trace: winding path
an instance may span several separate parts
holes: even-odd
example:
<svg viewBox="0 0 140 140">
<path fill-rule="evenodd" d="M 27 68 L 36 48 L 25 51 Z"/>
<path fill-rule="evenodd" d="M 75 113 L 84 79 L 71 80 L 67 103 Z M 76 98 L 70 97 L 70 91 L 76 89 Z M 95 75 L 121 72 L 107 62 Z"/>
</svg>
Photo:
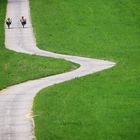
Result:
<svg viewBox="0 0 140 140">
<path fill-rule="evenodd" d="M 5 43 L 7 48 L 14 51 L 19 52 L 38 55 L 43 56 L 58 58 L 60 58 L 80 64 L 80 68 L 73 71 L 48 77 L 30 81 L 13 86 L 7 88 L 1 91 L 0 92 L 0 140 L 28 140 L 35 139 L 33 131 L 33 121 L 31 116 L 32 110 L 32 104 L 34 96 L 42 89 L 49 86 L 69 80 L 76 78 L 74 77 L 79 77 L 106 69 L 110 68 L 115 65 L 115 63 L 107 61 L 88 58 L 74 56 L 68 55 L 63 55 L 50 52 L 41 50 L 35 46 L 36 44 L 32 29 L 30 18 L 29 1 L 27 0 L 8 0 L 7 11 L 7 17 L 12 17 L 13 20 L 12 29 L 8 30 L 8 29 L 5 30 L 6 34 L 6 39 Z M 18 19 L 23 15 L 27 18 L 28 24 L 28 28 L 22 29 Z"/>
</svg>

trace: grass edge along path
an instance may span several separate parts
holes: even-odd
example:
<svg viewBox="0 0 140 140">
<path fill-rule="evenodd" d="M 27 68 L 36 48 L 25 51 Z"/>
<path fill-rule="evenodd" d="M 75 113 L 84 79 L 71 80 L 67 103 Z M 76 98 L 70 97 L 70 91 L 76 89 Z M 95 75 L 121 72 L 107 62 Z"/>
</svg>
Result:
<svg viewBox="0 0 140 140">
<path fill-rule="evenodd" d="M 33 24 L 34 29 L 37 39 L 38 47 L 56 52 L 66 53 L 84 56 L 108 59 L 118 61 L 117 66 L 113 68 L 100 73 L 98 73 L 73 80 L 42 90 L 35 99 L 34 108 L 36 130 L 35 131 L 38 140 L 44 140 L 48 139 L 59 140 L 79 140 L 83 139 L 90 140 L 96 139 L 97 140 L 133 140 L 131 139 L 139 140 L 140 136 L 139 132 L 140 126 L 139 108 L 140 104 L 139 99 L 140 84 L 139 80 L 140 70 L 139 56 L 140 50 L 140 43 L 139 39 L 140 35 L 139 20 L 140 3 L 136 0 L 133 1 L 129 0 L 113 0 L 105 1 L 101 0 L 89 1 L 91 0 L 66 1 L 62 0 L 61 2 L 56 0 L 52 1 L 40 0 L 42 1 L 31 1 L 31 8 L 32 16 Z"/>
<path fill-rule="evenodd" d="M 79 66 L 78 65 L 61 59 L 57 59 L 46 57 L 37 56 L 33 55 L 32 56 L 20 53 L 21 54 L 5 49 L 4 44 L 4 22 L 5 18 L 6 8 L 7 1 L 3 0 L 0 0 L 0 28 L 1 32 L 0 37 L 0 90 L 12 85 L 13 85 L 29 80 L 37 79 L 40 78 L 56 74 L 61 73 L 75 69 Z"/>
</svg>

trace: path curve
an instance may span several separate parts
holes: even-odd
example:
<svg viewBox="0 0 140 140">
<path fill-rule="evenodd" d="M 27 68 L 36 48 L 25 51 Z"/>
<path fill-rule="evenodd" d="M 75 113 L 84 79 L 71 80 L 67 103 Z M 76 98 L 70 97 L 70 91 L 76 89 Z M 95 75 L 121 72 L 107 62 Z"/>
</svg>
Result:
<svg viewBox="0 0 140 140">
<path fill-rule="evenodd" d="M 31 113 L 32 109 L 32 104 L 34 96 L 42 89 L 49 86 L 69 80 L 76 78 L 74 77 L 79 77 L 106 69 L 110 68 L 115 65 L 115 63 L 108 61 L 94 59 L 75 56 L 58 54 L 42 50 L 36 47 L 36 44 L 32 29 L 32 26 L 30 20 L 29 0 L 8 0 L 7 11 L 7 17 L 12 17 L 13 20 L 12 29 L 8 30 L 8 29 L 5 30 L 6 34 L 6 41 L 5 39 L 6 48 L 19 52 L 38 55 L 43 56 L 58 58 L 60 58 L 80 64 L 80 68 L 73 71 L 60 74 L 26 82 L 13 86 L 7 88 L 1 91 L 0 92 L 0 140 L 28 140 L 35 139 L 33 132 L 33 120 L 29 117 Z M 23 15 L 27 18 L 28 24 L 28 28 L 22 29 L 18 19 Z"/>
</svg>

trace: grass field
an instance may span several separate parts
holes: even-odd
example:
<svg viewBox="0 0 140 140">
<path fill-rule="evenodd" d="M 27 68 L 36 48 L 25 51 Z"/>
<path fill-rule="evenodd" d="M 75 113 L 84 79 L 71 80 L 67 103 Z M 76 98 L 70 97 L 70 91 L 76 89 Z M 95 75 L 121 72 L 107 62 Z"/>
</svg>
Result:
<svg viewBox="0 0 140 140">
<path fill-rule="evenodd" d="M 31 9 L 33 25 L 39 47 L 51 51 L 84 56 L 106 59 L 115 61 L 117 64 L 114 68 L 95 74 L 73 80 L 42 90 L 35 99 L 34 107 L 35 121 L 36 128 L 35 129 L 36 135 L 38 140 L 140 140 L 140 80 L 140 26 L 140 0 L 86 0 L 78 0 L 74 1 L 70 0 L 60 0 L 62 1 L 55 0 L 49 1 L 51 0 L 31 0 Z"/>
<path fill-rule="evenodd" d="M 47 58 L 35 56 L 31 56 L 23 54 L 19 54 L 8 50 L 4 48 L 4 24 L 6 8 L 6 0 L 0 0 L 0 89 L 2 89 L 8 86 L 32 79 L 36 79 L 42 77 L 59 73 L 64 73 L 62 72 L 68 71 L 77 67 L 77 65 L 59 59 Z"/>
</svg>

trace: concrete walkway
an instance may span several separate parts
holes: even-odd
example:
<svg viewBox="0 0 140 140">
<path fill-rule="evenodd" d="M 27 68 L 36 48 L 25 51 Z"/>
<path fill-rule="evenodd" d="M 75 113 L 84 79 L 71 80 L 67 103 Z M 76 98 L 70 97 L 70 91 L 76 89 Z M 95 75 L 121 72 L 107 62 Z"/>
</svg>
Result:
<svg viewBox="0 0 140 140">
<path fill-rule="evenodd" d="M 36 44 L 32 29 L 32 26 L 30 21 L 29 0 L 9 0 L 7 8 L 7 17 L 12 17 L 13 20 L 12 29 L 6 29 L 6 48 L 19 52 L 38 55 L 43 56 L 58 58 L 60 58 L 80 64 L 80 68 L 73 71 L 48 77 L 30 81 L 13 86 L 7 88 L 7 89 L 0 91 L 0 140 L 30 140 L 35 139 L 33 131 L 33 122 L 31 117 L 32 111 L 32 104 L 34 96 L 42 89 L 49 86 L 56 84 L 79 77 L 89 74 L 104 70 L 110 68 L 115 65 L 115 63 L 107 61 L 88 58 L 74 56 L 68 55 L 63 55 L 50 52 L 41 50 L 36 47 Z M 23 14 L 27 19 L 27 28 L 23 29 L 20 24 L 19 19 Z"/>
</svg>

